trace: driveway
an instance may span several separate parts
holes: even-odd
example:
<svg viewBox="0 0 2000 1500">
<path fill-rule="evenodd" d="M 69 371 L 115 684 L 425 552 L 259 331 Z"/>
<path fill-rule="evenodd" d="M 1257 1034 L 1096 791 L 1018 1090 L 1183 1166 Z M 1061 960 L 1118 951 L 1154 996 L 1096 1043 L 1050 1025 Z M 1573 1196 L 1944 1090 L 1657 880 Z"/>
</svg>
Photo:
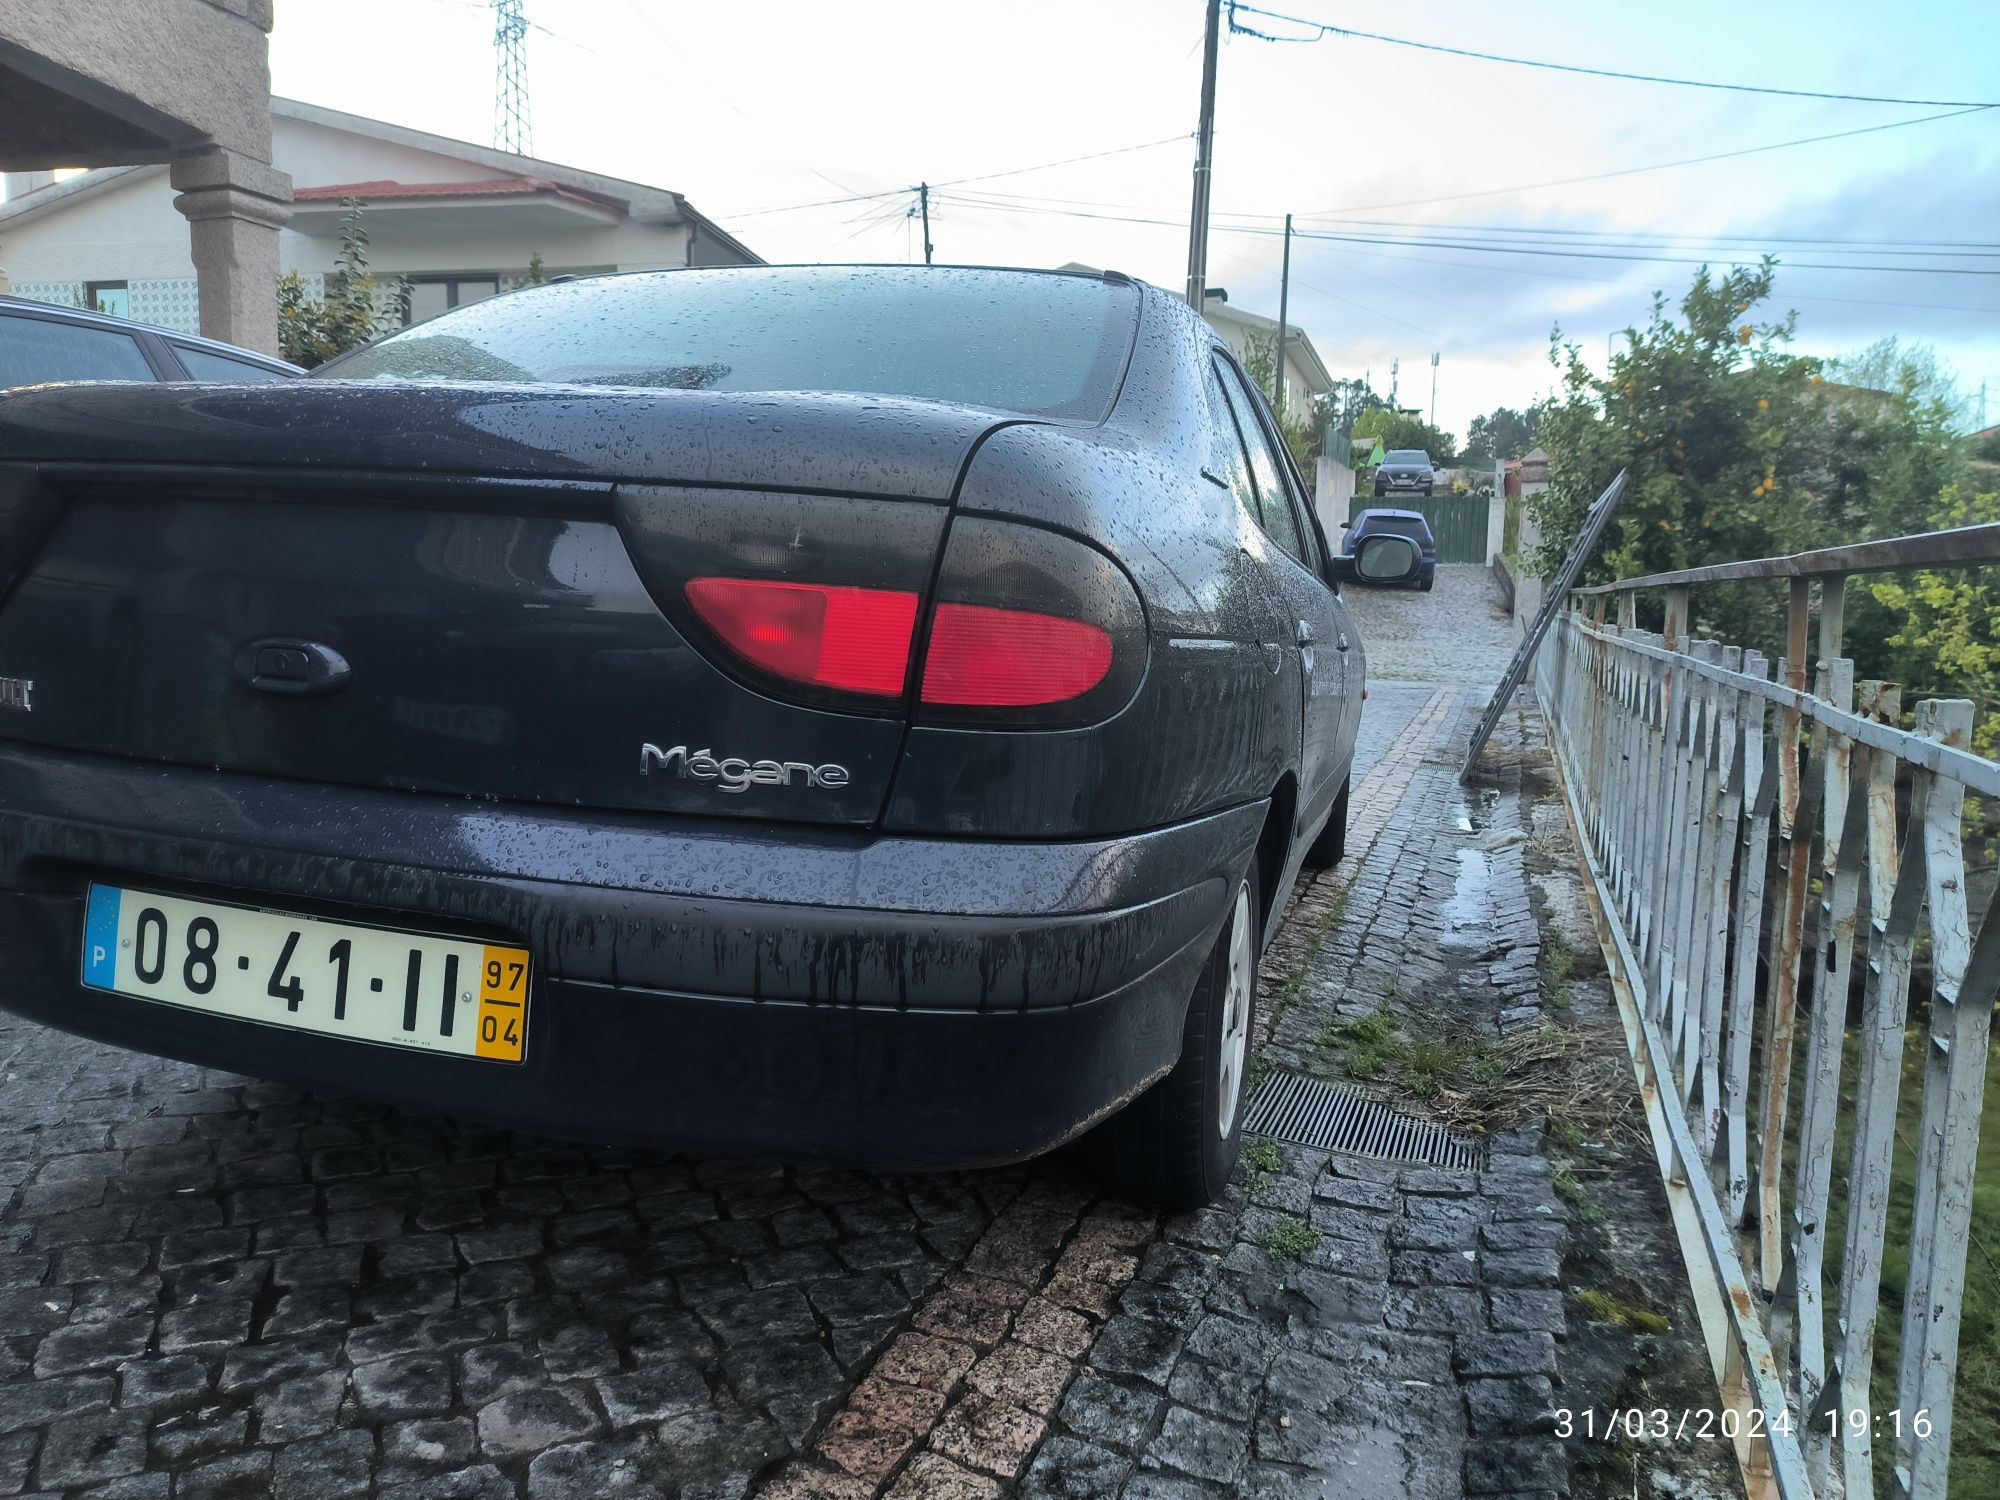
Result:
<svg viewBox="0 0 2000 1500">
<path fill-rule="evenodd" d="M 1070 1160 L 982 1173 L 887 1177 L 579 1146 L 138 1056 L 0 1017 L 0 1491 L 125 1500 L 591 1496 L 675 1500 L 1043 1497 L 1424 1496 L 1564 1488 L 1560 1448 L 1528 1428 L 1554 1373 L 1563 1316 L 1552 1286 L 1563 1215 L 1533 1140 L 1503 1142 L 1488 1172 L 1455 1173 L 1261 1143 L 1217 1208 L 1168 1220 L 1104 1196 Z M 1434 965 L 1449 904 L 1413 900 L 1413 870 L 1450 881 L 1450 761 L 1483 696 L 1452 679 L 1493 681 L 1506 654 L 1503 630 L 1475 609 L 1479 571 L 1443 569 L 1433 595 L 1350 592 L 1374 671 L 1348 863 L 1303 892 L 1265 965 L 1266 1007 L 1286 1010 L 1267 1055 L 1308 1066 L 1311 1035 L 1351 986 L 1365 929 L 1371 966 Z M 1536 1005 L 1535 923 L 1519 885 L 1491 894 L 1492 943 L 1458 952 L 1451 978 L 1490 1011 Z"/>
</svg>

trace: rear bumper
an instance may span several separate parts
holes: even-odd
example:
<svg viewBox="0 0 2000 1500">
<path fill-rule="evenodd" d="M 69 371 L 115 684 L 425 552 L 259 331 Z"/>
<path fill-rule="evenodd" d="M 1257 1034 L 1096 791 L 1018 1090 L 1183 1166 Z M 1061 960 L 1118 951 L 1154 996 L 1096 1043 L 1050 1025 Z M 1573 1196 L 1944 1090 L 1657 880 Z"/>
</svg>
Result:
<svg viewBox="0 0 2000 1500">
<path fill-rule="evenodd" d="M 859 1165 L 973 1165 L 1025 1159 L 1076 1135 L 1161 1076 L 1177 1057 L 1187 997 L 1264 819 L 1261 803 L 1148 833 L 1086 843 L 1004 844 L 618 816 L 588 818 L 412 794 L 362 791 L 0 747 L 0 1008 L 100 1040 L 198 1063 L 571 1137 Z M 536 963 L 525 1060 L 519 1066 L 450 1058 L 229 1020 L 84 988 L 78 981 L 85 891 L 91 879 L 526 943 Z"/>
</svg>

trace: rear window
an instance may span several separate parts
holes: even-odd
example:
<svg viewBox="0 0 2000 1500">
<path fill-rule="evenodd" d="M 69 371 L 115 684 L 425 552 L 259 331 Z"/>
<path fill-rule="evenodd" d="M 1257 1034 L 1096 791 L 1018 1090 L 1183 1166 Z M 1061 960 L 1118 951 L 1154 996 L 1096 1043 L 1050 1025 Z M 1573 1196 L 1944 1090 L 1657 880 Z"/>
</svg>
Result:
<svg viewBox="0 0 2000 1500">
<path fill-rule="evenodd" d="M 944 268 L 734 268 L 619 276 L 536 288 L 466 306 L 322 367 L 319 375 L 342 380 L 550 383 L 599 387 L 732 391 L 832 391 L 932 399 L 1037 416 L 1097 421 L 1108 415 L 1134 338 L 1139 300 L 1136 289 L 1090 278 Z"/>
<path fill-rule="evenodd" d="M 1423 466 L 1429 463 L 1428 455 L 1420 450 L 1392 450 L 1386 455 L 1385 464 Z"/>
<path fill-rule="evenodd" d="M 1369 533 L 1384 533 L 1403 536 L 1420 542 L 1428 535 L 1427 523 L 1419 519 L 1376 516 L 1368 519 L 1364 529 Z"/>
</svg>

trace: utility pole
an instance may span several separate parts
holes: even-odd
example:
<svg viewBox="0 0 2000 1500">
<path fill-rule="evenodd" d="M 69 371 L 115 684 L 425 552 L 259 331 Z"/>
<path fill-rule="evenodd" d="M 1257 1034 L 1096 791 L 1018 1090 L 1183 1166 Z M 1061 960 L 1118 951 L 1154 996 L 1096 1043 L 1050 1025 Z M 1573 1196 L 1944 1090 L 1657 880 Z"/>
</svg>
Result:
<svg viewBox="0 0 2000 1500">
<path fill-rule="evenodd" d="M 1290 247 L 1292 232 L 1292 215 L 1288 213 L 1285 219 L 1281 280 L 1280 312 L 1276 337 L 1273 383 L 1273 406 L 1281 421 L 1284 415 L 1284 365 L 1287 331 Z"/>
<path fill-rule="evenodd" d="M 1393 411 L 1399 410 L 1398 406 L 1400 358 L 1392 358 L 1391 371 L 1391 388 L 1388 401 L 1389 408 Z"/>
<path fill-rule="evenodd" d="M 1204 309 L 1214 106 L 1222 0 L 1208 0 L 1207 6 L 1196 162 L 1194 170 L 1186 299 L 1198 316 Z"/>
<path fill-rule="evenodd" d="M 1434 351 L 1430 361 L 1432 372 L 1432 384 L 1429 425 L 1435 428 L 1435 410 L 1437 387 L 1437 374 L 1439 362 L 1439 353 Z"/>
<path fill-rule="evenodd" d="M 920 206 L 922 224 L 924 256 L 926 265 L 932 264 L 933 247 L 930 239 L 929 200 L 929 189 L 927 183 L 919 184 Z"/>
</svg>

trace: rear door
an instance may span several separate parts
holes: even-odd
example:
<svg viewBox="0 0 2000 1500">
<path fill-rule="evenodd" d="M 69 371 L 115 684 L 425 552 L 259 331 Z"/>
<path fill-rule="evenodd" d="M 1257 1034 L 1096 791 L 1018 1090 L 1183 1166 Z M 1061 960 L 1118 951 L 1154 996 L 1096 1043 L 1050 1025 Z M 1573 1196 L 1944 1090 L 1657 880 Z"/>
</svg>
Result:
<svg viewBox="0 0 2000 1500">
<path fill-rule="evenodd" d="M 1289 481 L 1290 468 L 1263 403 L 1233 361 L 1218 357 L 1215 362 L 1247 455 L 1262 527 L 1273 544 L 1270 573 L 1290 632 L 1290 645 L 1300 675 L 1303 713 L 1299 811 L 1300 827 L 1315 824 L 1337 795 L 1352 738 L 1347 658 L 1352 642 L 1341 605 L 1324 579 L 1325 566 L 1315 529 L 1306 521 L 1302 500 Z"/>
</svg>

